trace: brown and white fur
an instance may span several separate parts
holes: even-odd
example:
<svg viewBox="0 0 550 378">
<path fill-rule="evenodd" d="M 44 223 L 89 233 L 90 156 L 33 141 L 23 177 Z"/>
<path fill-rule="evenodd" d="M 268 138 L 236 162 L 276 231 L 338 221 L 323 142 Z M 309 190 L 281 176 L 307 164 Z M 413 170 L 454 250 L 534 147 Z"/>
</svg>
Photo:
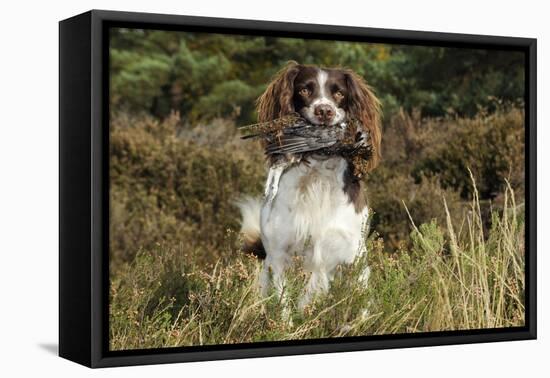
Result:
<svg viewBox="0 0 550 378">
<path fill-rule="evenodd" d="M 362 182 L 354 176 L 347 160 L 339 156 L 329 157 L 312 155 L 306 161 L 281 170 L 271 162 L 269 177 L 278 176 L 278 191 L 276 196 L 271 200 L 247 198 L 239 203 L 243 219 L 241 230 L 245 240 L 244 249 L 265 258 L 259 281 L 261 293 L 266 296 L 272 284 L 279 295 L 283 295 L 285 283 L 284 274 L 294 255 L 303 255 L 304 267 L 310 274 L 309 281 L 299 303 L 300 309 L 308 304 L 316 293 L 326 291 L 338 265 L 353 262 L 358 255 L 366 252 L 363 235 L 369 214 Z M 334 125 L 349 117 L 359 120 L 370 136 L 374 152 L 368 168 L 374 170 L 380 159 L 380 146 L 381 136 L 378 100 L 364 80 L 351 70 L 322 68 L 291 62 L 277 74 L 257 103 L 259 122 L 265 122 L 297 112 L 311 123 L 317 125 Z M 367 268 L 363 276 L 365 285 L 369 273 Z M 269 178 L 266 187 L 272 185 Z"/>
</svg>

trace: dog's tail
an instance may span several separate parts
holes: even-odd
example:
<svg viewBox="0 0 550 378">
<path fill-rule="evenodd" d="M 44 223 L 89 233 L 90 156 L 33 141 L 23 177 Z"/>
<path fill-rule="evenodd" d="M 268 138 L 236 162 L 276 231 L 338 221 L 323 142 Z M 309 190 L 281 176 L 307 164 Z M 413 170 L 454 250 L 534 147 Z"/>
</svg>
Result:
<svg viewBox="0 0 550 378">
<path fill-rule="evenodd" d="M 241 233 L 243 236 L 243 243 L 242 250 L 246 253 L 252 254 L 261 259 L 265 259 L 266 253 L 260 235 L 260 215 L 262 203 L 260 199 L 247 196 L 235 202 L 236 206 L 239 207 L 242 216 Z"/>
</svg>

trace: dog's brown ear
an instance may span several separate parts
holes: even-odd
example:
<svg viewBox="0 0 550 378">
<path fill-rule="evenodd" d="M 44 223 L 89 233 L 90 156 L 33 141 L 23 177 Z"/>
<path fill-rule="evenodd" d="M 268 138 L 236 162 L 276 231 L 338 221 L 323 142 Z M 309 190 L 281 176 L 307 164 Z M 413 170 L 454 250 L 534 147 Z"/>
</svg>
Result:
<svg viewBox="0 0 550 378">
<path fill-rule="evenodd" d="M 373 91 L 363 78 L 350 70 L 346 72 L 346 82 L 349 94 L 347 101 L 349 115 L 361 122 L 365 130 L 369 132 L 373 149 L 373 155 L 367 166 L 367 171 L 373 170 L 379 163 L 381 159 L 381 107 L 379 99 L 375 95 Z"/>
<path fill-rule="evenodd" d="M 265 91 L 258 99 L 256 103 L 259 122 L 267 122 L 294 112 L 293 98 L 294 86 L 294 81 L 300 70 L 300 65 L 294 61 L 289 61 L 286 66 L 275 75 Z"/>
</svg>

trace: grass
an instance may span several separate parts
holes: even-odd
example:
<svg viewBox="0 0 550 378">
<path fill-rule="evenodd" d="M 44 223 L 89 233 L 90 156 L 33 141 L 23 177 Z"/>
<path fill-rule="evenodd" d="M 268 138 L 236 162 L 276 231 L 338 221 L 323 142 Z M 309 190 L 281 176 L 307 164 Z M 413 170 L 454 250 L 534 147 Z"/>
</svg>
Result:
<svg viewBox="0 0 550 378">
<path fill-rule="evenodd" d="M 383 239 L 374 233 L 367 237 L 368 255 L 347 266 L 340 267 L 328 293 L 320 296 L 302 312 L 297 310 L 295 304 L 307 277 L 298 258 L 291 271 L 287 272 L 287 293 L 292 308 L 291 321 L 284 316 L 279 298 L 274 294 L 266 298 L 259 297 L 256 283 L 262 262 L 235 249 L 235 232 L 227 229 L 227 243 L 214 255 L 223 257 L 207 265 L 196 261 L 197 252 L 189 251 L 183 244 L 176 246 L 157 243 L 154 248 L 141 249 L 131 263 L 127 263 L 111 276 L 110 307 L 110 346 L 113 350 L 322 338 L 333 337 L 523 326 L 524 322 L 524 225 L 523 204 L 517 202 L 510 184 L 506 185 L 501 208 L 491 210 L 490 227 L 483 220 L 479 197 L 472 176 L 473 200 L 459 222 L 454 222 L 443 197 L 440 203 L 447 216 L 444 222 L 433 221 L 416 226 L 414 212 L 409 214 L 412 227 L 410 241 L 402 249 L 387 251 Z M 367 288 L 362 285 L 359 278 L 366 263 L 370 266 L 371 272 Z"/>
</svg>

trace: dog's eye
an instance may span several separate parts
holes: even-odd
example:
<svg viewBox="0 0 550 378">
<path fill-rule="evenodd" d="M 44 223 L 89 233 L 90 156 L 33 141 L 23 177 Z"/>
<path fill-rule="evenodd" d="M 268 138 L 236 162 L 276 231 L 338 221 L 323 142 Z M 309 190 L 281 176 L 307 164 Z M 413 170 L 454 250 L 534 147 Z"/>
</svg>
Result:
<svg viewBox="0 0 550 378">
<path fill-rule="evenodd" d="M 299 95 L 300 95 L 304 97 L 308 97 L 311 93 L 311 91 L 309 89 L 305 88 L 301 89 L 300 88 Z"/>
<path fill-rule="evenodd" d="M 344 98 L 344 94 L 340 91 L 338 91 L 340 90 L 336 91 L 333 95 L 335 99 L 335 100 L 339 101 Z"/>
</svg>

